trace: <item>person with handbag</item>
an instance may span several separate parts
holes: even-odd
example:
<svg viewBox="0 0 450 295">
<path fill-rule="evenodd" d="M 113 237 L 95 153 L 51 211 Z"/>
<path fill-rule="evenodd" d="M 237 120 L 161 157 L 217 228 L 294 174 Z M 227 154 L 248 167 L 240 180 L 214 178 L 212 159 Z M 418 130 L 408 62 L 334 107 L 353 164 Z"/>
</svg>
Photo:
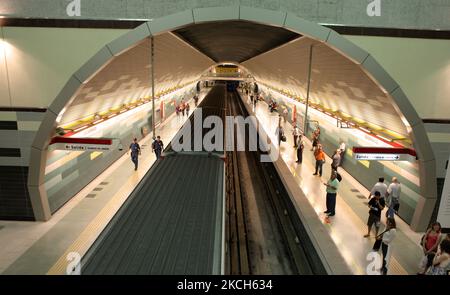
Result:
<svg viewBox="0 0 450 295">
<path fill-rule="evenodd" d="M 387 218 L 386 230 L 384 232 L 377 236 L 373 248 L 374 251 L 378 251 L 380 247 L 382 250 L 383 259 L 381 271 L 381 275 L 387 275 L 389 263 L 390 263 L 390 259 L 392 255 L 392 250 L 393 248 L 392 243 L 396 236 L 396 223 L 394 218 Z"/>
<path fill-rule="evenodd" d="M 420 275 L 425 274 L 429 267 L 433 266 L 433 261 L 437 251 L 441 238 L 441 224 L 438 222 L 434 222 L 424 235 L 421 240 L 421 244 L 424 255 L 422 259 L 420 264 L 421 272 L 417 273 Z"/>
<path fill-rule="evenodd" d="M 429 275 L 449 275 L 450 273 L 450 241 L 446 239 L 444 239 L 441 243 L 439 247 L 439 250 L 433 260 L 433 263 L 431 267 L 427 270 L 426 274 Z"/>
</svg>

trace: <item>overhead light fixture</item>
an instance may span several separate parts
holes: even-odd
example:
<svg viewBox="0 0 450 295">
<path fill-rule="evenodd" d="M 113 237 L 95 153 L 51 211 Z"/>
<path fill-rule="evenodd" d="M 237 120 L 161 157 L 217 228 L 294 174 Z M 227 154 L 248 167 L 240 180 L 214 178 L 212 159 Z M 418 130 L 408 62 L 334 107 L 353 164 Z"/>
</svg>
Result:
<svg viewBox="0 0 450 295">
<path fill-rule="evenodd" d="M 101 119 L 94 121 L 93 124 L 97 124 L 104 121 L 104 119 Z"/>
<path fill-rule="evenodd" d="M 107 118 L 111 118 L 117 116 L 116 112 L 115 114 L 112 114 L 107 117 Z"/>
<path fill-rule="evenodd" d="M 82 130 L 86 129 L 90 126 L 87 125 L 82 127 L 81 127 L 74 130 L 74 132 L 78 132 Z"/>
<path fill-rule="evenodd" d="M 390 142 L 393 140 L 389 139 L 388 139 L 380 135 L 376 135 L 377 137 L 385 141 Z"/>
<path fill-rule="evenodd" d="M 368 133 L 371 133 L 371 131 L 365 128 L 361 127 L 358 128 Z"/>
</svg>

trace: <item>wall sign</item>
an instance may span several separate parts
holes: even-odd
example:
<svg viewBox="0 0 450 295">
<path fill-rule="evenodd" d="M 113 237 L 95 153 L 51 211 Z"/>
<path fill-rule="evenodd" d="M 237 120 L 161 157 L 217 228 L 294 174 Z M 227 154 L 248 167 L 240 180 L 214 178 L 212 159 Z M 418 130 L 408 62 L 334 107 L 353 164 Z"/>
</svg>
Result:
<svg viewBox="0 0 450 295">
<path fill-rule="evenodd" d="M 115 139 L 91 138 L 83 138 L 59 137 L 55 137 L 50 141 L 50 146 L 56 150 L 81 151 L 108 151 L 112 150 L 118 146 L 119 141 Z"/>
<path fill-rule="evenodd" d="M 395 148 L 373 147 L 353 147 L 353 156 L 356 160 L 365 161 L 416 161 L 416 155 L 415 151 L 410 149 L 404 148 Z"/>
</svg>

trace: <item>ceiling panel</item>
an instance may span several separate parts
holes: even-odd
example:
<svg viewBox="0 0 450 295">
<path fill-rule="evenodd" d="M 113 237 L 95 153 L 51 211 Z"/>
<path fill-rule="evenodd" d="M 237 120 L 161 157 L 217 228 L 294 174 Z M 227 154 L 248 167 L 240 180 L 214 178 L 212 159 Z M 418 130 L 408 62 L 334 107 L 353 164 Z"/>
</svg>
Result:
<svg viewBox="0 0 450 295">
<path fill-rule="evenodd" d="M 150 95 L 151 91 L 150 82 L 150 39 L 146 39 L 114 59 L 85 84 L 81 88 L 61 120 L 60 124 L 65 124 L 114 107 L 119 106 Z M 215 63 L 213 61 L 187 44 L 170 32 L 154 37 L 155 45 L 155 93 L 176 87 L 195 80 L 209 67 Z"/>
<path fill-rule="evenodd" d="M 243 21 L 223 21 L 219 22 L 212 22 L 197 24 L 176 30 L 175 33 L 196 48 L 217 62 L 235 62 L 240 63 L 301 36 L 300 35 L 282 28 L 269 26 Z"/>
<path fill-rule="evenodd" d="M 409 135 L 394 106 L 392 98 L 381 90 L 377 85 L 359 66 L 325 44 L 304 37 L 243 63 L 255 77 L 259 81 L 279 89 L 288 89 L 304 98 L 306 97 L 310 45 L 313 45 L 313 56 L 310 100 L 319 104 L 335 111 L 339 110 L 352 116 L 397 132 L 404 135 Z"/>
</svg>

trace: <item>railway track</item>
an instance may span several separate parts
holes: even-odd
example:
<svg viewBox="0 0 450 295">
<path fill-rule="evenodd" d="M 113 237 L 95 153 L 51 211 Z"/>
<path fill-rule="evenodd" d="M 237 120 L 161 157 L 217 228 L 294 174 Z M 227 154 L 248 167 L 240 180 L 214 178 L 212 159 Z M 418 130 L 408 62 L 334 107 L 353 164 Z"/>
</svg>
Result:
<svg viewBox="0 0 450 295">
<path fill-rule="evenodd" d="M 235 151 L 227 152 L 226 179 L 227 196 L 226 201 L 227 210 L 226 237 L 227 244 L 226 273 L 231 275 L 248 274 L 266 275 L 271 274 L 321 274 L 325 273 L 318 258 L 310 253 L 315 251 L 310 242 L 296 212 L 272 163 L 260 163 L 260 152 L 252 152 L 248 151 L 243 152 Z M 227 116 L 248 116 L 247 112 L 237 92 L 233 91 L 226 94 L 226 100 Z M 237 142 L 235 129 L 235 143 Z"/>
</svg>

